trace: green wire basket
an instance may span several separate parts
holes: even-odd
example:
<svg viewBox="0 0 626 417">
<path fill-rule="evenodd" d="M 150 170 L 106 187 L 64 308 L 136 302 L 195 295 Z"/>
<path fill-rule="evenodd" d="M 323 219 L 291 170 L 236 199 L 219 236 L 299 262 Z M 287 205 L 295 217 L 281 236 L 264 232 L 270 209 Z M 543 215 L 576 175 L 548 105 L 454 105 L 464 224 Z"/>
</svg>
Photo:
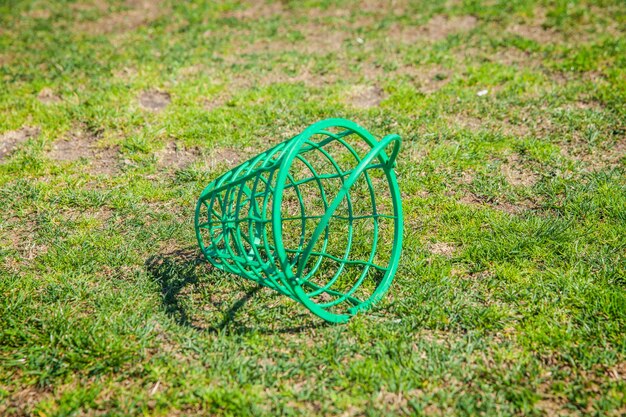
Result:
<svg viewBox="0 0 626 417">
<path fill-rule="evenodd" d="M 397 270 L 401 251 L 403 222 L 400 194 L 394 169 L 401 141 L 399 135 L 391 134 L 379 141 L 366 130 L 355 123 L 345 119 L 329 119 L 315 123 L 296 136 L 262 153 L 215 179 L 202 191 L 196 207 L 195 228 L 199 245 L 207 260 L 220 269 L 249 279 L 298 301 L 324 320 L 336 323 L 344 322 L 358 312 L 367 310 L 386 293 Z"/>
</svg>

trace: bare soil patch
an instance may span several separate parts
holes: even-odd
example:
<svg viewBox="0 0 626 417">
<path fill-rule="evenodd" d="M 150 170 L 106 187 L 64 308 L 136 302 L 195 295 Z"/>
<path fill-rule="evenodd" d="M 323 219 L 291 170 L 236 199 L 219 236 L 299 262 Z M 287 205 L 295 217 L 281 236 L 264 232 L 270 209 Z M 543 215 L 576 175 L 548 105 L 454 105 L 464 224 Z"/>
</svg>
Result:
<svg viewBox="0 0 626 417">
<path fill-rule="evenodd" d="M 261 74 L 245 72 L 240 73 L 228 80 L 229 87 L 228 92 L 224 92 L 214 97 L 204 101 L 204 107 L 208 110 L 223 106 L 232 98 L 232 95 L 238 91 L 250 89 L 259 86 L 267 86 L 280 83 L 302 83 L 310 87 L 322 87 L 337 82 L 338 79 L 348 79 L 349 74 L 340 69 L 341 73 L 337 72 L 329 72 L 322 74 L 314 74 L 309 66 L 302 67 L 296 74 L 286 74 L 279 65 L 272 71 Z"/>
<path fill-rule="evenodd" d="M 157 157 L 159 161 L 159 165 L 163 167 L 173 167 L 178 169 L 183 168 L 191 164 L 197 159 L 200 154 L 200 150 L 196 147 L 192 148 L 186 148 L 175 142 L 169 142 L 164 149 L 157 153 Z"/>
<path fill-rule="evenodd" d="M 546 70 L 543 66 L 542 58 L 535 53 L 527 52 L 511 46 L 499 46 L 497 50 L 493 51 L 490 47 L 478 47 L 472 46 L 460 45 L 455 47 L 453 53 L 456 60 L 462 63 L 479 63 L 484 61 L 498 63 L 503 65 L 526 69 L 534 71 L 545 72 Z M 498 27 L 494 27 L 490 30 L 500 30 Z"/>
<path fill-rule="evenodd" d="M 171 101 L 171 97 L 169 93 L 163 91 L 153 90 L 149 90 L 141 93 L 138 99 L 141 106 L 145 109 L 156 111 L 160 111 L 167 107 Z"/>
<path fill-rule="evenodd" d="M 203 154 L 198 147 L 187 148 L 178 143 L 173 141 L 168 143 L 165 148 L 156 154 L 158 161 L 158 166 L 164 168 L 169 168 L 182 169 L 202 159 L 205 166 L 209 168 L 214 168 L 221 164 L 224 164 L 229 167 L 233 167 L 254 156 L 256 151 L 252 148 L 248 147 L 237 149 L 228 147 L 212 149 L 208 154 Z"/>
<path fill-rule="evenodd" d="M 532 186 L 539 180 L 538 175 L 529 170 L 524 168 L 524 163 L 518 154 L 515 153 L 508 156 L 506 161 L 500 166 L 501 172 L 505 177 L 508 183 L 514 186 Z"/>
<path fill-rule="evenodd" d="M 598 8 L 592 5 L 589 10 L 593 10 L 593 14 L 599 15 L 604 15 L 604 19 L 584 19 L 577 23 L 576 27 L 569 27 L 562 30 L 558 30 L 550 27 L 549 19 L 545 8 L 539 7 L 534 10 L 534 16 L 515 23 L 507 27 L 506 31 L 510 33 L 536 42 L 540 44 L 555 43 L 562 43 L 577 44 L 589 42 L 603 35 L 619 36 L 619 28 L 615 21 L 607 21 L 606 16 L 611 13 L 608 8 Z"/>
<path fill-rule="evenodd" d="M 11 232 L 11 239 L 13 247 L 19 252 L 19 263 L 27 263 L 35 259 L 36 257 L 46 253 L 48 248 L 46 244 L 36 244 L 36 236 L 33 230 L 25 230 L 15 231 L 15 230 Z"/>
<path fill-rule="evenodd" d="M 6 224 L 6 228 L 0 228 L 0 244 L 8 249 L 12 248 L 18 253 L 5 257 L 4 262 L 5 267 L 9 270 L 18 273 L 31 264 L 34 259 L 39 256 L 46 253 L 48 249 L 47 245 L 42 243 L 37 240 L 37 224 L 30 216 L 20 217 L 14 216 Z"/>
<path fill-rule="evenodd" d="M 455 245 L 451 243 L 441 242 L 434 242 L 436 243 L 431 243 L 427 245 L 428 251 L 436 255 L 440 255 L 448 257 L 452 256 L 456 250 Z"/>
<path fill-rule="evenodd" d="M 510 25 L 505 30 L 510 33 L 524 38 L 529 39 L 541 44 L 553 42 L 560 40 L 560 34 L 554 30 L 547 27 L 546 24 L 546 11 L 543 7 L 538 7 L 533 10 L 533 16 L 514 23 Z"/>
<path fill-rule="evenodd" d="M 105 206 L 94 208 L 83 208 L 79 209 L 73 208 L 67 208 L 62 210 L 59 214 L 67 221 L 79 221 L 86 218 L 93 218 L 98 220 L 103 224 L 107 223 L 112 218 L 114 214 L 114 210 L 109 207 Z"/>
<path fill-rule="evenodd" d="M 382 14 L 386 14 L 391 13 L 397 16 L 404 16 L 407 12 L 407 7 L 410 3 L 410 1 L 404 0 L 396 0 L 392 1 L 384 0 L 367 0 L 358 2 L 360 9 L 369 13 Z"/>
<path fill-rule="evenodd" d="M 242 149 L 226 148 L 219 148 L 215 149 L 210 153 L 209 160 L 210 165 L 214 166 L 221 163 L 224 163 L 230 166 L 235 166 L 251 158 L 254 154 L 255 150 L 251 148 L 247 147 Z"/>
<path fill-rule="evenodd" d="M 410 44 L 417 42 L 434 42 L 442 40 L 453 34 L 467 32 L 474 28 L 478 24 L 478 19 L 473 16 L 458 16 L 450 17 L 442 15 L 436 15 L 426 24 L 419 27 L 410 27 L 395 25 L 391 27 L 389 35 L 392 40 Z"/>
<path fill-rule="evenodd" d="M 367 109 L 369 108 L 378 107 L 384 98 L 384 92 L 381 88 L 377 86 L 357 85 L 353 89 L 349 97 L 349 103 L 353 106 L 359 108 Z"/>
<path fill-rule="evenodd" d="M 23 143 L 29 139 L 40 134 L 40 129 L 36 127 L 24 127 L 17 130 L 5 132 L 4 134 L 0 135 L 0 161 L 1 161 L 12 153 Z"/>
<path fill-rule="evenodd" d="M 221 93 L 211 97 L 203 98 L 202 103 L 205 110 L 211 111 L 215 109 L 219 108 L 223 106 L 230 100 L 230 96 L 226 93 Z"/>
<path fill-rule="evenodd" d="M 240 41 L 242 45 L 238 45 L 238 52 L 245 54 L 252 54 L 261 52 L 282 53 L 286 51 L 291 51 L 309 54 L 324 55 L 330 53 L 335 53 L 341 51 L 345 42 L 349 37 L 348 33 L 337 27 L 312 22 L 307 24 L 298 26 L 298 30 L 305 39 L 292 40 L 286 39 L 288 34 L 284 32 L 277 37 L 269 38 L 262 38 L 258 37 L 249 43 L 242 39 Z"/>
<path fill-rule="evenodd" d="M 224 17 L 232 17 L 240 20 L 257 19 L 266 19 L 284 12 L 284 8 L 282 2 L 276 2 L 268 3 L 261 1 L 248 1 L 243 3 L 245 4 L 244 8 L 228 12 L 224 14 Z"/>
<path fill-rule="evenodd" d="M 112 75 L 117 78 L 119 78 L 126 81 L 129 81 L 137 77 L 138 73 L 137 69 L 133 67 L 124 67 L 122 68 L 113 70 Z"/>
<path fill-rule="evenodd" d="M 539 25 L 515 24 L 507 28 L 507 31 L 518 36 L 535 41 L 536 42 L 542 44 L 553 42 L 559 38 L 558 34 L 552 30 L 546 29 Z"/>
<path fill-rule="evenodd" d="M 155 20 L 165 12 L 160 0 L 127 0 L 125 3 L 128 9 L 123 11 L 108 13 L 98 20 L 82 22 L 77 25 L 78 30 L 84 32 L 97 35 L 126 32 L 150 23 Z M 98 6 L 96 1 L 95 8 L 101 11 L 106 9 L 102 5 Z"/>
<path fill-rule="evenodd" d="M 342 50 L 344 43 L 349 36 L 346 32 L 342 31 L 341 28 L 330 26 L 325 27 L 322 25 L 314 23 L 309 24 L 301 27 L 301 31 L 306 39 L 296 45 L 296 48 L 303 51 L 308 54 L 325 54 Z"/>
<path fill-rule="evenodd" d="M 13 57 L 8 55 L 8 54 L 0 52 L 0 66 L 7 66 L 13 61 Z M 0 28 L 0 33 L 1 35 L 2 31 Z"/>
<path fill-rule="evenodd" d="M 500 49 L 493 53 L 487 54 L 486 59 L 503 65 L 512 66 L 523 68 L 537 68 L 540 64 L 540 60 L 532 59 L 532 55 L 519 49 L 510 47 L 511 48 Z"/>
<path fill-rule="evenodd" d="M 594 149 L 590 149 L 588 145 L 575 141 L 565 144 L 561 146 L 561 154 L 567 157 L 583 163 L 590 171 L 597 171 L 608 168 L 615 168 L 621 165 L 626 165 L 626 137 L 622 137 L 612 143 L 608 144 L 604 144 Z"/>
<path fill-rule="evenodd" d="M 75 11 L 86 11 L 97 10 L 101 12 L 108 10 L 109 5 L 106 0 L 81 0 L 76 2 L 69 5 L 70 8 Z"/>
<path fill-rule="evenodd" d="M 22 14 L 22 16 L 29 18 L 36 19 L 40 19 L 45 20 L 50 18 L 51 14 L 50 10 L 44 9 L 34 9 L 36 10 L 31 10 Z"/>
<path fill-rule="evenodd" d="M 524 211 L 525 208 L 517 205 L 515 205 L 505 201 L 501 201 L 496 204 L 495 204 L 491 206 L 501 211 L 511 214 L 519 214 Z"/>
<path fill-rule="evenodd" d="M 322 87 L 327 85 L 336 83 L 340 79 L 345 79 L 349 76 L 343 67 L 333 71 L 326 72 L 322 74 L 315 74 L 310 67 L 306 66 L 300 70 L 297 74 L 292 76 L 282 72 L 275 71 L 267 74 L 261 78 L 260 83 L 263 85 L 270 85 L 276 83 L 303 83 L 308 86 L 313 87 Z"/>
<path fill-rule="evenodd" d="M 39 93 L 37 97 L 38 101 L 39 101 L 44 104 L 55 104 L 60 102 L 61 101 L 61 97 L 56 94 L 51 88 L 47 87 L 44 87 Z"/>
<path fill-rule="evenodd" d="M 10 393 L 6 401 L 7 402 L 0 402 L 0 415 L 17 416 L 28 416 L 33 415 L 34 409 L 37 404 L 50 396 L 50 392 L 39 388 L 26 387 Z"/>
<path fill-rule="evenodd" d="M 118 149 L 114 147 L 103 148 L 98 146 L 98 134 L 82 129 L 78 129 L 71 132 L 68 136 L 61 140 L 56 141 L 48 155 L 53 161 L 70 162 L 85 159 L 89 160 L 89 172 L 97 174 L 114 174 L 118 169 Z"/>
<path fill-rule="evenodd" d="M 467 205 L 482 205 L 483 203 L 480 199 L 473 194 L 474 193 L 467 192 L 459 199 L 459 203 L 460 202 Z"/>
<path fill-rule="evenodd" d="M 473 171 L 463 171 L 457 181 L 462 184 L 466 184 L 467 185 L 471 184 L 474 180 L 475 176 Z"/>
<path fill-rule="evenodd" d="M 438 90 L 450 81 L 450 71 L 438 65 L 434 66 L 425 66 L 404 68 L 399 71 L 401 73 L 408 73 L 419 87 L 422 92 L 427 94 L 432 93 Z"/>
<path fill-rule="evenodd" d="M 499 131 L 506 135 L 521 137 L 527 136 L 532 131 L 527 125 L 523 124 L 515 123 L 507 119 L 502 120 L 492 119 L 486 120 L 470 115 L 462 113 L 458 113 L 453 115 L 447 115 L 441 116 L 447 121 L 449 126 L 457 128 L 469 130 L 474 132 L 487 130 L 492 131 Z"/>
<path fill-rule="evenodd" d="M 447 121 L 448 126 L 472 131 L 476 131 L 485 130 L 487 122 L 479 118 L 469 115 L 461 113 L 457 113 L 453 115 L 447 115 L 443 116 Z"/>
<path fill-rule="evenodd" d="M 478 208 L 490 208 L 513 215 L 517 215 L 527 210 L 537 208 L 533 201 L 525 201 L 521 203 L 515 204 L 503 200 L 487 201 L 477 196 L 470 192 L 465 192 L 459 200 L 460 203 Z"/>
</svg>

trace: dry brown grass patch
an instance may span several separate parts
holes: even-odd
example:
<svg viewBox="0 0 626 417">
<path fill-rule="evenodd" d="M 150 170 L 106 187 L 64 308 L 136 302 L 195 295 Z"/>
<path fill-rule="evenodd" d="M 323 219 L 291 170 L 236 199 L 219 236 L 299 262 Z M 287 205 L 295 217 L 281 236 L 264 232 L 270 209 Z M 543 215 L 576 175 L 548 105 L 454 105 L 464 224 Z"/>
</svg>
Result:
<svg viewBox="0 0 626 417">
<path fill-rule="evenodd" d="M 118 149 L 115 147 L 98 147 L 99 133 L 91 132 L 81 127 L 73 130 L 64 138 L 55 142 L 48 153 L 48 157 L 54 161 L 65 162 L 71 162 L 86 158 L 89 162 L 89 172 L 97 174 L 112 174 L 116 172 L 118 168 Z"/>
<path fill-rule="evenodd" d="M 426 245 L 427 248 L 432 254 L 450 257 L 456 252 L 456 247 L 453 243 L 439 242 L 434 242 Z"/>
<path fill-rule="evenodd" d="M 490 53 L 485 57 L 489 60 L 503 65 L 512 66 L 520 68 L 537 68 L 540 64 L 540 60 L 533 59 L 531 54 L 516 48 L 509 47 L 504 49 L 499 49 L 494 53 Z"/>
<path fill-rule="evenodd" d="M 15 230 L 11 231 L 10 239 L 12 242 L 12 246 L 19 252 L 19 263 L 28 263 L 36 258 L 36 257 L 46 253 L 48 249 L 47 245 L 43 244 L 39 244 L 35 241 L 36 237 L 35 233 L 31 230 L 24 230 L 19 231 Z"/>
<path fill-rule="evenodd" d="M 243 8 L 238 9 L 225 13 L 223 17 L 229 17 L 241 20 L 251 20 L 266 19 L 285 12 L 282 2 L 273 2 L 269 3 L 262 1 L 246 1 Z"/>
<path fill-rule="evenodd" d="M 202 100 L 203 108 L 209 111 L 219 108 L 225 105 L 230 99 L 229 93 L 222 93 L 217 95 L 216 95 L 209 98 L 205 98 Z"/>
<path fill-rule="evenodd" d="M 4 263 L 7 269 L 19 274 L 27 266 L 31 265 L 34 259 L 48 251 L 48 246 L 37 242 L 37 224 L 31 219 L 27 218 L 23 219 L 14 217 L 6 224 L 6 229 L 0 227 L 0 243 L 5 247 L 14 249 L 17 252 L 15 256 L 8 256 L 4 259 Z M 9 226 L 10 222 L 14 224 Z"/>
<path fill-rule="evenodd" d="M 561 36 L 556 31 L 549 29 L 545 29 L 543 26 L 534 24 L 515 24 L 508 27 L 507 31 L 518 36 L 534 41 L 541 44 L 544 44 L 560 40 Z"/>
<path fill-rule="evenodd" d="M 458 113 L 452 116 L 446 116 L 445 118 L 449 121 L 451 125 L 462 129 L 474 131 L 484 130 L 487 122 L 485 120 L 472 116 L 461 113 Z"/>
<path fill-rule="evenodd" d="M 455 16 L 451 17 L 442 15 L 437 15 L 432 18 L 425 25 L 417 27 L 394 25 L 390 28 L 389 34 L 390 40 L 411 44 L 418 42 L 436 42 L 444 39 L 450 35 L 454 34 L 467 32 L 473 29 L 478 24 L 478 19 L 473 16 Z"/>
<path fill-rule="evenodd" d="M 561 41 L 562 39 L 562 35 L 553 29 L 546 27 L 547 15 L 546 9 L 539 7 L 533 11 L 533 16 L 514 23 L 505 28 L 507 32 L 536 42 L 542 44 Z"/>
<path fill-rule="evenodd" d="M 626 137 L 621 137 L 609 144 L 605 143 L 597 147 L 593 148 L 581 140 L 575 140 L 561 145 L 561 154 L 566 157 L 582 163 L 589 171 L 598 171 L 604 169 L 617 167 L 626 165 Z"/>
<path fill-rule="evenodd" d="M 547 11 L 544 7 L 539 7 L 534 10 L 534 16 L 514 23 L 507 27 L 506 31 L 510 33 L 536 42 L 540 44 L 555 43 L 562 43 L 577 44 L 590 42 L 602 35 L 620 36 L 620 30 L 619 25 L 612 19 L 605 19 L 611 15 L 610 7 L 601 8 L 596 6 L 592 6 L 588 9 L 594 14 L 605 18 L 589 20 L 585 18 L 574 26 L 559 30 L 549 27 L 549 22 L 547 16 Z"/>
<path fill-rule="evenodd" d="M 48 87 L 46 87 L 41 90 L 37 96 L 37 98 L 41 103 L 46 104 L 55 104 L 60 102 L 61 101 L 61 97 L 54 92 L 55 91 Z"/>
<path fill-rule="evenodd" d="M 569 362 L 557 354 L 550 354 L 541 358 L 543 362 L 552 367 L 558 366 L 563 371 L 568 371 L 564 381 L 558 381 L 570 384 L 575 383 L 575 379 L 581 378 L 584 382 L 579 386 L 578 391 L 587 393 L 590 397 L 584 407 L 584 412 L 590 414 L 597 409 L 596 403 L 602 398 L 608 388 L 609 380 L 619 381 L 623 380 L 626 373 L 626 362 L 621 362 L 609 367 L 605 365 L 597 364 L 588 369 L 573 368 L 564 364 Z M 547 415 L 567 416 L 580 414 L 569 407 L 570 402 L 564 393 L 557 393 L 561 390 L 554 388 L 554 379 L 549 371 L 543 375 L 542 380 L 537 387 L 537 392 L 542 398 L 534 405 Z M 607 415 L 625 415 L 626 407 L 622 407 Z"/>
<path fill-rule="evenodd" d="M 100 12 L 104 12 L 108 10 L 109 6 L 108 2 L 105 0 L 81 0 L 76 2 L 69 5 L 70 9 L 76 11 L 89 11 L 96 10 Z"/>
<path fill-rule="evenodd" d="M 97 20 L 81 22 L 76 25 L 79 31 L 85 32 L 91 34 L 100 35 L 114 33 L 121 33 L 129 31 L 150 23 L 166 12 L 160 0 L 127 0 L 125 3 L 128 9 L 122 11 L 109 13 Z M 107 7 L 97 1 L 93 3 L 93 7 L 101 11 L 107 11 Z"/>
<path fill-rule="evenodd" d="M 51 11 L 47 9 L 43 8 L 45 9 L 38 9 L 30 10 L 22 14 L 23 17 L 34 19 L 41 19 L 45 20 L 50 18 L 51 16 Z"/>
<path fill-rule="evenodd" d="M 381 88 L 377 86 L 357 85 L 352 90 L 349 96 L 349 104 L 355 107 L 365 109 L 376 107 L 378 107 L 384 98 L 385 97 L 384 92 Z"/>
<path fill-rule="evenodd" d="M 228 147 L 214 149 L 210 154 L 209 161 L 213 166 L 220 163 L 225 163 L 230 166 L 234 166 L 239 164 L 251 158 L 254 154 L 254 148 L 246 147 L 242 149 L 236 149 Z"/>
<path fill-rule="evenodd" d="M 171 101 L 171 97 L 169 93 L 164 91 L 152 90 L 143 91 L 139 96 L 138 101 L 142 108 L 153 111 L 160 111 L 164 109 L 168 106 Z"/>
<path fill-rule="evenodd" d="M 237 45 L 237 52 L 241 54 L 252 54 L 261 52 L 282 53 L 291 51 L 308 54 L 322 55 L 339 52 L 343 49 L 345 41 L 348 39 L 349 35 L 343 30 L 320 23 L 311 22 L 307 24 L 299 25 L 298 30 L 305 39 L 291 40 L 284 39 L 288 36 L 284 32 L 277 37 L 269 38 L 256 38 L 253 42 Z"/>
<path fill-rule="evenodd" d="M 497 199 L 493 201 L 488 201 L 468 191 L 463 193 L 461 197 L 458 200 L 459 203 L 477 208 L 489 208 L 513 215 L 518 215 L 527 210 L 530 210 L 536 208 L 536 202 L 526 200 L 515 204 L 505 200 Z"/>
<path fill-rule="evenodd" d="M 88 218 L 96 219 L 102 224 L 106 223 L 113 217 L 114 210 L 108 207 L 104 206 L 103 207 L 93 208 L 83 208 L 79 209 L 75 208 L 69 208 L 61 212 L 62 217 L 67 221 L 71 221 L 74 222 Z"/>
<path fill-rule="evenodd" d="M 496 204 L 491 206 L 499 210 L 509 214 L 516 215 L 521 213 L 525 210 L 522 206 L 512 204 L 506 201 L 500 201 Z"/>
<path fill-rule="evenodd" d="M 360 9 L 366 12 L 378 15 L 392 14 L 396 16 L 404 16 L 407 12 L 407 7 L 411 2 L 407 0 L 394 0 L 390 1 L 386 0 L 364 0 L 357 3 Z"/>
<path fill-rule="evenodd" d="M 175 142 L 169 142 L 163 150 L 157 152 L 158 164 L 162 167 L 173 167 L 178 169 L 186 167 L 196 161 L 200 154 L 200 150 L 196 147 L 190 148 L 186 148 Z"/>
<path fill-rule="evenodd" d="M 385 410 L 390 411 L 395 410 L 393 411 L 401 410 L 408 414 L 411 410 L 409 407 L 409 400 L 418 396 L 422 393 L 420 391 L 400 392 L 389 392 L 386 388 L 382 388 L 376 396 L 376 403 Z"/>
<path fill-rule="evenodd" d="M 339 72 L 329 72 L 322 74 L 314 74 L 309 66 L 304 66 L 295 76 L 288 75 L 281 71 L 273 71 L 262 76 L 258 82 L 262 85 L 269 85 L 277 83 L 303 83 L 308 86 L 313 87 L 321 87 L 335 83 L 338 79 L 342 78 L 342 71 L 340 68 Z"/>
<path fill-rule="evenodd" d="M 450 81 L 451 72 L 439 65 L 429 65 L 431 66 L 409 67 L 402 68 L 397 72 L 400 74 L 408 74 L 419 87 L 423 93 L 429 94 L 439 90 Z"/>
<path fill-rule="evenodd" d="M 16 130 L 6 132 L 0 135 L 0 161 L 12 154 L 18 147 L 29 139 L 39 135 L 40 131 L 39 127 L 23 127 L 23 128 Z"/>
<path fill-rule="evenodd" d="M 9 417 L 28 416 L 34 415 L 34 409 L 38 403 L 51 396 L 51 392 L 50 391 L 33 387 L 26 387 L 10 393 L 6 401 L 0 402 L 0 415 Z"/>
<path fill-rule="evenodd" d="M 534 185 L 539 179 L 538 175 L 531 171 L 524 168 L 524 162 L 518 154 L 514 153 L 507 157 L 506 161 L 500 166 L 501 172 L 506 179 L 508 183 L 514 186 L 524 186 L 526 187 Z"/>
<path fill-rule="evenodd" d="M 122 67 L 124 68 L 117 69 L 112 71 L 112 75 L 115 77 L 125 81 L 129 81 L 137 77 L 138 73 L 137 69 L 133 67 Z"/>
<path fill-rule="evenodd" d="M 462 129 L 474 132 L 485 131 L 489 131 L 491 132 L 498 131 L 503 134 L 518 137 L 524 137 L 530 134 L 531 130 L 527 124 L 514 123 L 507 119 L 502 120 L 492 119 L 482 119 L 475 116 L 460 112 L 459 113 L 444 115 L 441 117 L 446 121 L 446 125 L 458 129 Z"/>
<path fill-rule="evenodd" d="M 11 64 L 14 58 L 14 57 L 2 52 L 0 52 L 0 66 L 7 66 Z M 2 34 L 2 29 L 0 29 L 0 34 Z"/>
</svg>

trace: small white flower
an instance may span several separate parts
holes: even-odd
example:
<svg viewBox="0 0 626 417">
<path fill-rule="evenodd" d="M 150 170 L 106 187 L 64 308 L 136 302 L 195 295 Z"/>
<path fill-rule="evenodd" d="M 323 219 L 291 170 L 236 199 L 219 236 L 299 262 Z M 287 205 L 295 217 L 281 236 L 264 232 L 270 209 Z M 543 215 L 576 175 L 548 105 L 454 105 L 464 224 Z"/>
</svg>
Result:
<svg viewBox="0 0 626 417">
<path fill-rule="evenodd" d="M 488 90 L 486 89 L 482 90 L 481 90 L 476 94 L 479 96 L 483 96 L 487 94 L 488 94 Z"/>
</svg>

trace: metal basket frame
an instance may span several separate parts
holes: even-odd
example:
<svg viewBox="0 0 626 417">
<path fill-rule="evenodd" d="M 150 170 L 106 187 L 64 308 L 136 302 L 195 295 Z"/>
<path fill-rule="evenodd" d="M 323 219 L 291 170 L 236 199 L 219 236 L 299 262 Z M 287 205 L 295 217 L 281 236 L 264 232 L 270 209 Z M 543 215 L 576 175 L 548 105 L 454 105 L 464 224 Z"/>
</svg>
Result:
<svg viewBox="0 0 626 417">
<path fill-rule="evenodd" d="M 403 219 L 400 193 L 394 169 L 401 142 L 399 135 L 388 135 L 379 141 L 365 129 L 351 121 L 343 119 L 326 119 L 313 124 L 299 134 L 228 171 L 210 183 L 202 192 L 196 205 L 195 228 L 199 246 L 206 259 L 218 268 L 254 281 L 298 301 L 324 320 L 335 323 L 346 322 L 352 315 L 368 309 L 386 293 L 398 268 L 402 244 Z M 365 219 L 372 224 L 372 248 L 366 259 L 352 259 L 350 255 L 353 246 L 355 223 Z M 391 249 L 385 266 L 374 263 L 379 242 L 379 229 L 383 220 L 393 222 Z M 391 215 L 378 212 L 372 170 L 378 170 L 386 183 L 393 209 Z M 371 213 L 361 215 L 355 212 L 355 202 L 350 190 L 358 180 L 369 192 Z M 344 255 L 332 254 L 331 222 L 342 222 L 340 235 L 346 238 Z M 334 145 L 343 146 L 356 166 L 346 169 L 326 150 L 334 141 Z M 307 197 L 300 189 L 314 184 L 319 197 L 314 201 L 324 214 L 307 214 Z M 299 222 L 301 233 L 297 243 L 285 245 L 283 231 L 286 222 Z M 313 282 L 325 260 L 337 265 L 332 277 L 321 284 Z M 316 170 L 309 152 L 314 152 L 326 159 L 335 172 L 323 174 Z M 292 204 L 300 212 L 299 216 L 287 216 L 283 195 L 288 192 L 297 194 L 297 204 Z M 373 286 L 364 300 L 354 294 L 372 272 L 378 273 Z M 309 177 L 298 180 L 293 171 L 294 161 L 308 169 Z M 337 289 L 341 280 L 352 273 L 355 279 L 345 290 Z M 333 194 L 328 190 L 331 180 L 339 184 Z M 362 268 L 355 272 L 347 272 L 351 267 Z M 316 226 L 312 229 L 306 225 L 311 222 Z M 364 147 L 367 152 L 359 156 Z M 338 214 L 342 209 L 346 215 Z M 390 147 L 389 156 L 385 151 Z"/>
</svg>

